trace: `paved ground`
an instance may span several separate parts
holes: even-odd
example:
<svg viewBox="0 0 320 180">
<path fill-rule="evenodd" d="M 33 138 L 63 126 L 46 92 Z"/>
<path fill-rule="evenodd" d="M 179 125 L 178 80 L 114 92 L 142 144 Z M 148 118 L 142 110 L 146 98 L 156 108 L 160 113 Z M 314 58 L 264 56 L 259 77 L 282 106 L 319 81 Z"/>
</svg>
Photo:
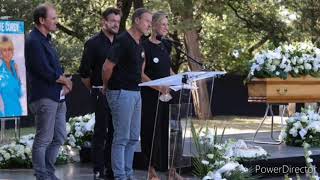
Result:
<svg viewBox="0 0 320 180">
<path fill-rule="evenodd" d="M 73 164 L 63 165 L 57 167 L 56 174 L 62 180 L 89 180 L 93 179 L 92 176 L 91 172 L 92 172 L 90 164 L 86 164 L 74 163 Z M 0 180 L 34 180 L 33 171 L 30 169 L 11 169 L 7 170 L 0 170 Z M 138 170 L 136 171 L 135 172 L 135 177 L 139 180 L 146 180 L 147 172 L 145 171 Z M 272 177 L 268 178 L 264 178 L 261 180 L 281 180 L 284 178 L 282 177 Z M 188 176 L 184 176 L 186 180 L 196 180 L 199 179 L 194 177 Z M 166 173 L 160 173 L 161 179 L 162 180 L 166 180 L 167 178 Z"/>
<path fill-rule="evenodd" d="M 263 118 L 238 117 L 236 116 L 220 116 L 211 121 L 208 121 L 209 127 L 217 126 L 220 132 L 221 132 L 224 127 L 227 127 L 225 134 L 225 138 L 242 139 L 250 141 L 252 139 L 253 133 Z M 73 163 L 70 164 L 58 166 L 56 172 L 57 176 L 63 180 L 88 180 L 92 179 L 92 170 L 90 164 Z M 283 145 L 262 145 L 270 154 L 271 152 L 271 157 L 276 158 L 297 155 L 303 155 L 303 149 L 295 147 L 290 147 Z M 33 171 L 30 169 L 7 169 L 3 170 L 0 170 L 0 180 L 34 180 Z M 263 133 L 260 133 L 257 138 L 260 140 L 270 140 L 270 133 L 265 131 L 270 131 L 270 120 L 268 119 L 265 125 L 262 126 Z M 147 175 L 147 171 L 135 170 L 135 175 L 138 180 L 145 180 Z M 275 123 L 275 128 L 276 132 L 275 137 L 277 137 L 280 129 L 280 118 L 276 116 Z M 269 177 L 267 178 L 261 178 L 264 180 L 280 180 L 284 177 Z M 187 144 L 191 145 L 190 136 L 190 130 L 186 135 Z M 161 179 L 166 180 L 167 178 L 166 173 L 160 173 Z M 192 180 L 197 178 L 191 176 L 181 175 L 188 179 Z M 320 153 L 320 149 L 314 149 L 314 153 Z M 199 127 L 205 122 L 203 121 L 198 124 Z M 193 148 L 189 148 L 189 153 L 191 152 Z M 188 148 L 188 145 L 184 146 Z"/>
</svg>

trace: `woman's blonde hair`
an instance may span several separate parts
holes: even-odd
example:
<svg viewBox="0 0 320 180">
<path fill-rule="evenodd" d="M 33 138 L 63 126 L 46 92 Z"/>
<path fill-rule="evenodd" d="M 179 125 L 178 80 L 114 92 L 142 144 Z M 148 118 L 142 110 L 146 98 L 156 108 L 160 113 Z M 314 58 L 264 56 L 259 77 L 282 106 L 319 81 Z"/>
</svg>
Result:
<svg viewBox="0 0 320 180">
<path fill-rule="evenodd" d="M 168 18 L 168 16 L 165 12 L 161 11 L 158 11 L 154 13 L 152 17 L 152 23 L 153 25 L 160 22 L 163 18 Z"/>
<path fill-rule="evenodd" d="M 14 50 L 14 46 L 12 40 L 7 36 L 0 36 L 0 49 L 5 48 L 3 47 L 8 47 L 12 49 L 13 50 Z"/>
</svg>

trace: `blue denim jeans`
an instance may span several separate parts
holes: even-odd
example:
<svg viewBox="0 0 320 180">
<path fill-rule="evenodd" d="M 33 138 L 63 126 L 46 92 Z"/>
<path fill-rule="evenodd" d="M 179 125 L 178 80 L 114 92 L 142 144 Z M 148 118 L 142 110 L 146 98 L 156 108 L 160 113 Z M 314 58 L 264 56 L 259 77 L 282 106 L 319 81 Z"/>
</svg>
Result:
<svg viewBox="0 0 320 180">
<path fill-rule="evenodd" d="M 55 174 L 54 176 L 55 169 L 54 165 L 59 151 L 60 146 L 64 144 L 66 137 L 66 106 L 65 102 L 56 102 L 48 98 L 44 98 L 31 103 L 30 106 L 31 111 L 34 113 L 35 117 L 36 132 L 32 149 L 32 158 L 33 168 L 35 172 L 36 179 L 39 180 L 56 179 Z"/>
<path fill-rule="evenodd" d="M 125 180 L 130 179 L 133 173 L 132 167 L 134 154 L 137 145 L 139 140 L 141 121 L 141 98 L 140 91 L 116 90 L 108 90 L 106 95 L 109 105 L 111 112 L 114 129 L 114 135 L 112 145 L 111 156 L 111 160 L 114 176 L 116 180 Z"/>
</svg>

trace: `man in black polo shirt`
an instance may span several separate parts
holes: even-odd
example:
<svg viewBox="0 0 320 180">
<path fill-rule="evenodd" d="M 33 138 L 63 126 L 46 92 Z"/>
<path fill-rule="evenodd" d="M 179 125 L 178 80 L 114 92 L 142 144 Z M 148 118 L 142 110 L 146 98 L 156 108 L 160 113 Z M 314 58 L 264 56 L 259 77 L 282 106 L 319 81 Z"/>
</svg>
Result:
<svg viewBox="0 0 320 180">
<path fill-rule="evenodd" d="M 132 167 L 134 152 L 139 141 L 141 116 L 141 102 L 140 89 L 138 85 L 141 81 L 141 75 L 142 65 L 144 61 L 144 52 L 141 41 L 142 35 L 148 33 L 151 26 L 152 14 L 147 9 L 139 8 L 132 14 L 132 26 L 129 30 L 122 33 L 117 37 L 111 52 L 103 66 L 103 79 L 107 98 L 111 111 L 114 128 L 114 134 L 111 153 L 112 167 L 115 179 L 123 180 L 132 179 L 133 172 Z"/>
<path fill-rule="evenodd" d="M 101 22 L 102 30 L 97 34 L 91 38 L 85 43 L 83 55 L 80 67 L 80 75 L 84 84 L 91 92 L 95 109 L 95 120 L 94 133 L 92 143 L 93 170 L 95 179 L 103 178 L 104 174 L 104 169 L 106 168 L 106 177 L 112 177 L 111 160 L 111 147 L 113 132 L 113 130 L 110 111 L 105 97 L 102 93 L 102 89 L 103 85 L 101 75 L 102 67 L 112 45 L 115 35 L 118 33 L 121 16 L 120 15 L 120 10 L 115 8 L 107 8 L 102 14 L 102 20 Z"/>
</svg>

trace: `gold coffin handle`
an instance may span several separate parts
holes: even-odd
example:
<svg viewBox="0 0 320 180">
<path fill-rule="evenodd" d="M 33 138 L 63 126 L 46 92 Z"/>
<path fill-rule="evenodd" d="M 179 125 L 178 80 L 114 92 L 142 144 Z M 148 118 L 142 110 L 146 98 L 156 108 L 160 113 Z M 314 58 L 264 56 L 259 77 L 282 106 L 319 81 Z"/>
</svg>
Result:
<svg viewBox="0 0 320 180">
<path fill-rule="evenodd" d="M 284 88 L 281 92 L 281 89 L 279 88 L 277 89 L 276 90 L 279 95 L 286 95 L 288 91 L 287 88 Z"/>
</svg>

